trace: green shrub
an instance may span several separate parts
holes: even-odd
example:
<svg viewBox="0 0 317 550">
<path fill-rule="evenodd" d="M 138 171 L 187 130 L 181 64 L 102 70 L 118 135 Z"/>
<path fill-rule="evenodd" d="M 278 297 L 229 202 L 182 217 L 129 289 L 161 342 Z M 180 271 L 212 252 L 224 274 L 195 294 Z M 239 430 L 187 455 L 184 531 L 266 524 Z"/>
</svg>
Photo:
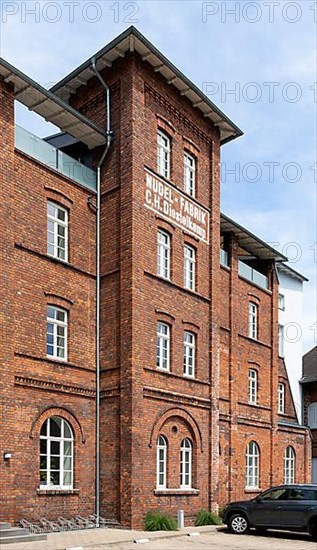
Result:
<svg viewBox="0 0 317 550">
<path fill-rule="evenodd" d="M 145 531 L 172 531 L 178 529 L 177 522 L 175 519 L 167 514 L 159 512 L 150 512 L 146 514 L 144 519 Z"/>
<path fill-rule="evenodd" d="M 222 523 L 221 520 L 218 515 L 210 511 L 202 509 L 196 515 L 195 520 L 195 524 L 196 526 L 215 525 L 219 525 Z"/>
</svg>

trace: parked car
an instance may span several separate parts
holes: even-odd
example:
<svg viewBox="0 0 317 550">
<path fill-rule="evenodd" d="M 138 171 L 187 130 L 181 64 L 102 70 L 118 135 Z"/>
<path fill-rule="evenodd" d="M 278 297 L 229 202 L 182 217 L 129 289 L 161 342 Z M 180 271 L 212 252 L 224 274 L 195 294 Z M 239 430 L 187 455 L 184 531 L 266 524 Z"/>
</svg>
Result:
<svg viewBox="0 0 317 550">
<path fill-rule="evenodd" d="M 232 502 L 226 505 L 223 515 L 223 521 L 228 527 L 231 533 L 238 534 L 244 534 L 248 532 L 251 527 L 263 532 L 268 529 L 284 530 L 300 532 L 307 532 L 317 541 L 317 485 L 311 484 L 292 484 L 273 487 L 263 492 L 255 498 L 246 501 Z"/>
</svg>

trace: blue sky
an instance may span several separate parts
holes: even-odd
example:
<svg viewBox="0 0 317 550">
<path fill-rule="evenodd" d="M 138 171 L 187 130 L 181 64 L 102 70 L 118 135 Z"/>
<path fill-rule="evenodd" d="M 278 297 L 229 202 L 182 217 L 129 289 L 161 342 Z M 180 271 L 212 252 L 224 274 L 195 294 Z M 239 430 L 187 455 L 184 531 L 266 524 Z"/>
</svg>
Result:
<svg viewBox="0 0 317 550">
<path fill-rule="evenodd" d="M 316 306 L 317 237 L 316 218 L 317 203 L 316 124 L 317 79 L 316 40 L 317 4 L 314 0 L 286 1 L 234 1 L 202 2 L 198 0 L 117 2 L 111 1 L 1 1 L 1 56 L 47 88 L 51 86 L 128 27 L 133 24 L 185 74 L 209 96 L 246 134 L 222 148 L 222 211 L 289 256 L 291 267 L 307 276 L 311 281 L 305 285 L 304 304 L 303 348 L 306 352 L 317 343 Z M 50 132 L 41 122 L 18 109 L 18 122 L 42 136 Z"/>
</svg>

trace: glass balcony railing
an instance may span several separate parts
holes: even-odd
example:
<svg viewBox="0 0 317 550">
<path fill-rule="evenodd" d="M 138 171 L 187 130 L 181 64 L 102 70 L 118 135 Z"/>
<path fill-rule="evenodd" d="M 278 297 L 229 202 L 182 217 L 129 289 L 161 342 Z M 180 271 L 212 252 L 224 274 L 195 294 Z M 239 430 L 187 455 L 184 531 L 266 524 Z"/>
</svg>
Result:
<svg viewBox="0 0 317 550">
<path fill-rule="evenodd" d="M 239 261 L 238 265 L 238 269 L 239 275 L 246 279 L 263 288 L 267 289 L 269 288 L 268 277 L 264 275 L 248 265 L 241 261 Z"/>
<path fill-rule="evenodd" d="M 229 267 L 229 257 L 228 252 L 221 248 L 220 251 L 220 264 L 224 266 Z"/>
<path fill-rule="evenodd" d="M 60 151 L 40 138 L 34 135 L 21 127 L 16 125 L 15 128 L 15 147 L 21 151 L 38 160 L 49 167 L 55 169 L 63 175 L 77 182 L 90 189 L 96 190 L 96 172 L 82 164 L 66 154 Z"/>
</svg>

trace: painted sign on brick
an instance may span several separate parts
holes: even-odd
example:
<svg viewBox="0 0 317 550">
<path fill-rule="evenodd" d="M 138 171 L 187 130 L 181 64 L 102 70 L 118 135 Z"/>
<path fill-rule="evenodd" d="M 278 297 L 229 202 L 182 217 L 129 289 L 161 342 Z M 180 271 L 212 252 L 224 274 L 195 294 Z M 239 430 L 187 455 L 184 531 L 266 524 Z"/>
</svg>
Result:
<svg viewBox="0 0 317 550">
<path fill-rule="evenodd" d="M 146 170 L 145 201 L 145 206 L 177 226 L 191 234 L 195 237 L 204 242 L 209 243 L 209 212 L 204 208 L 184 194 L 151 172 Z"/>
</svg>

